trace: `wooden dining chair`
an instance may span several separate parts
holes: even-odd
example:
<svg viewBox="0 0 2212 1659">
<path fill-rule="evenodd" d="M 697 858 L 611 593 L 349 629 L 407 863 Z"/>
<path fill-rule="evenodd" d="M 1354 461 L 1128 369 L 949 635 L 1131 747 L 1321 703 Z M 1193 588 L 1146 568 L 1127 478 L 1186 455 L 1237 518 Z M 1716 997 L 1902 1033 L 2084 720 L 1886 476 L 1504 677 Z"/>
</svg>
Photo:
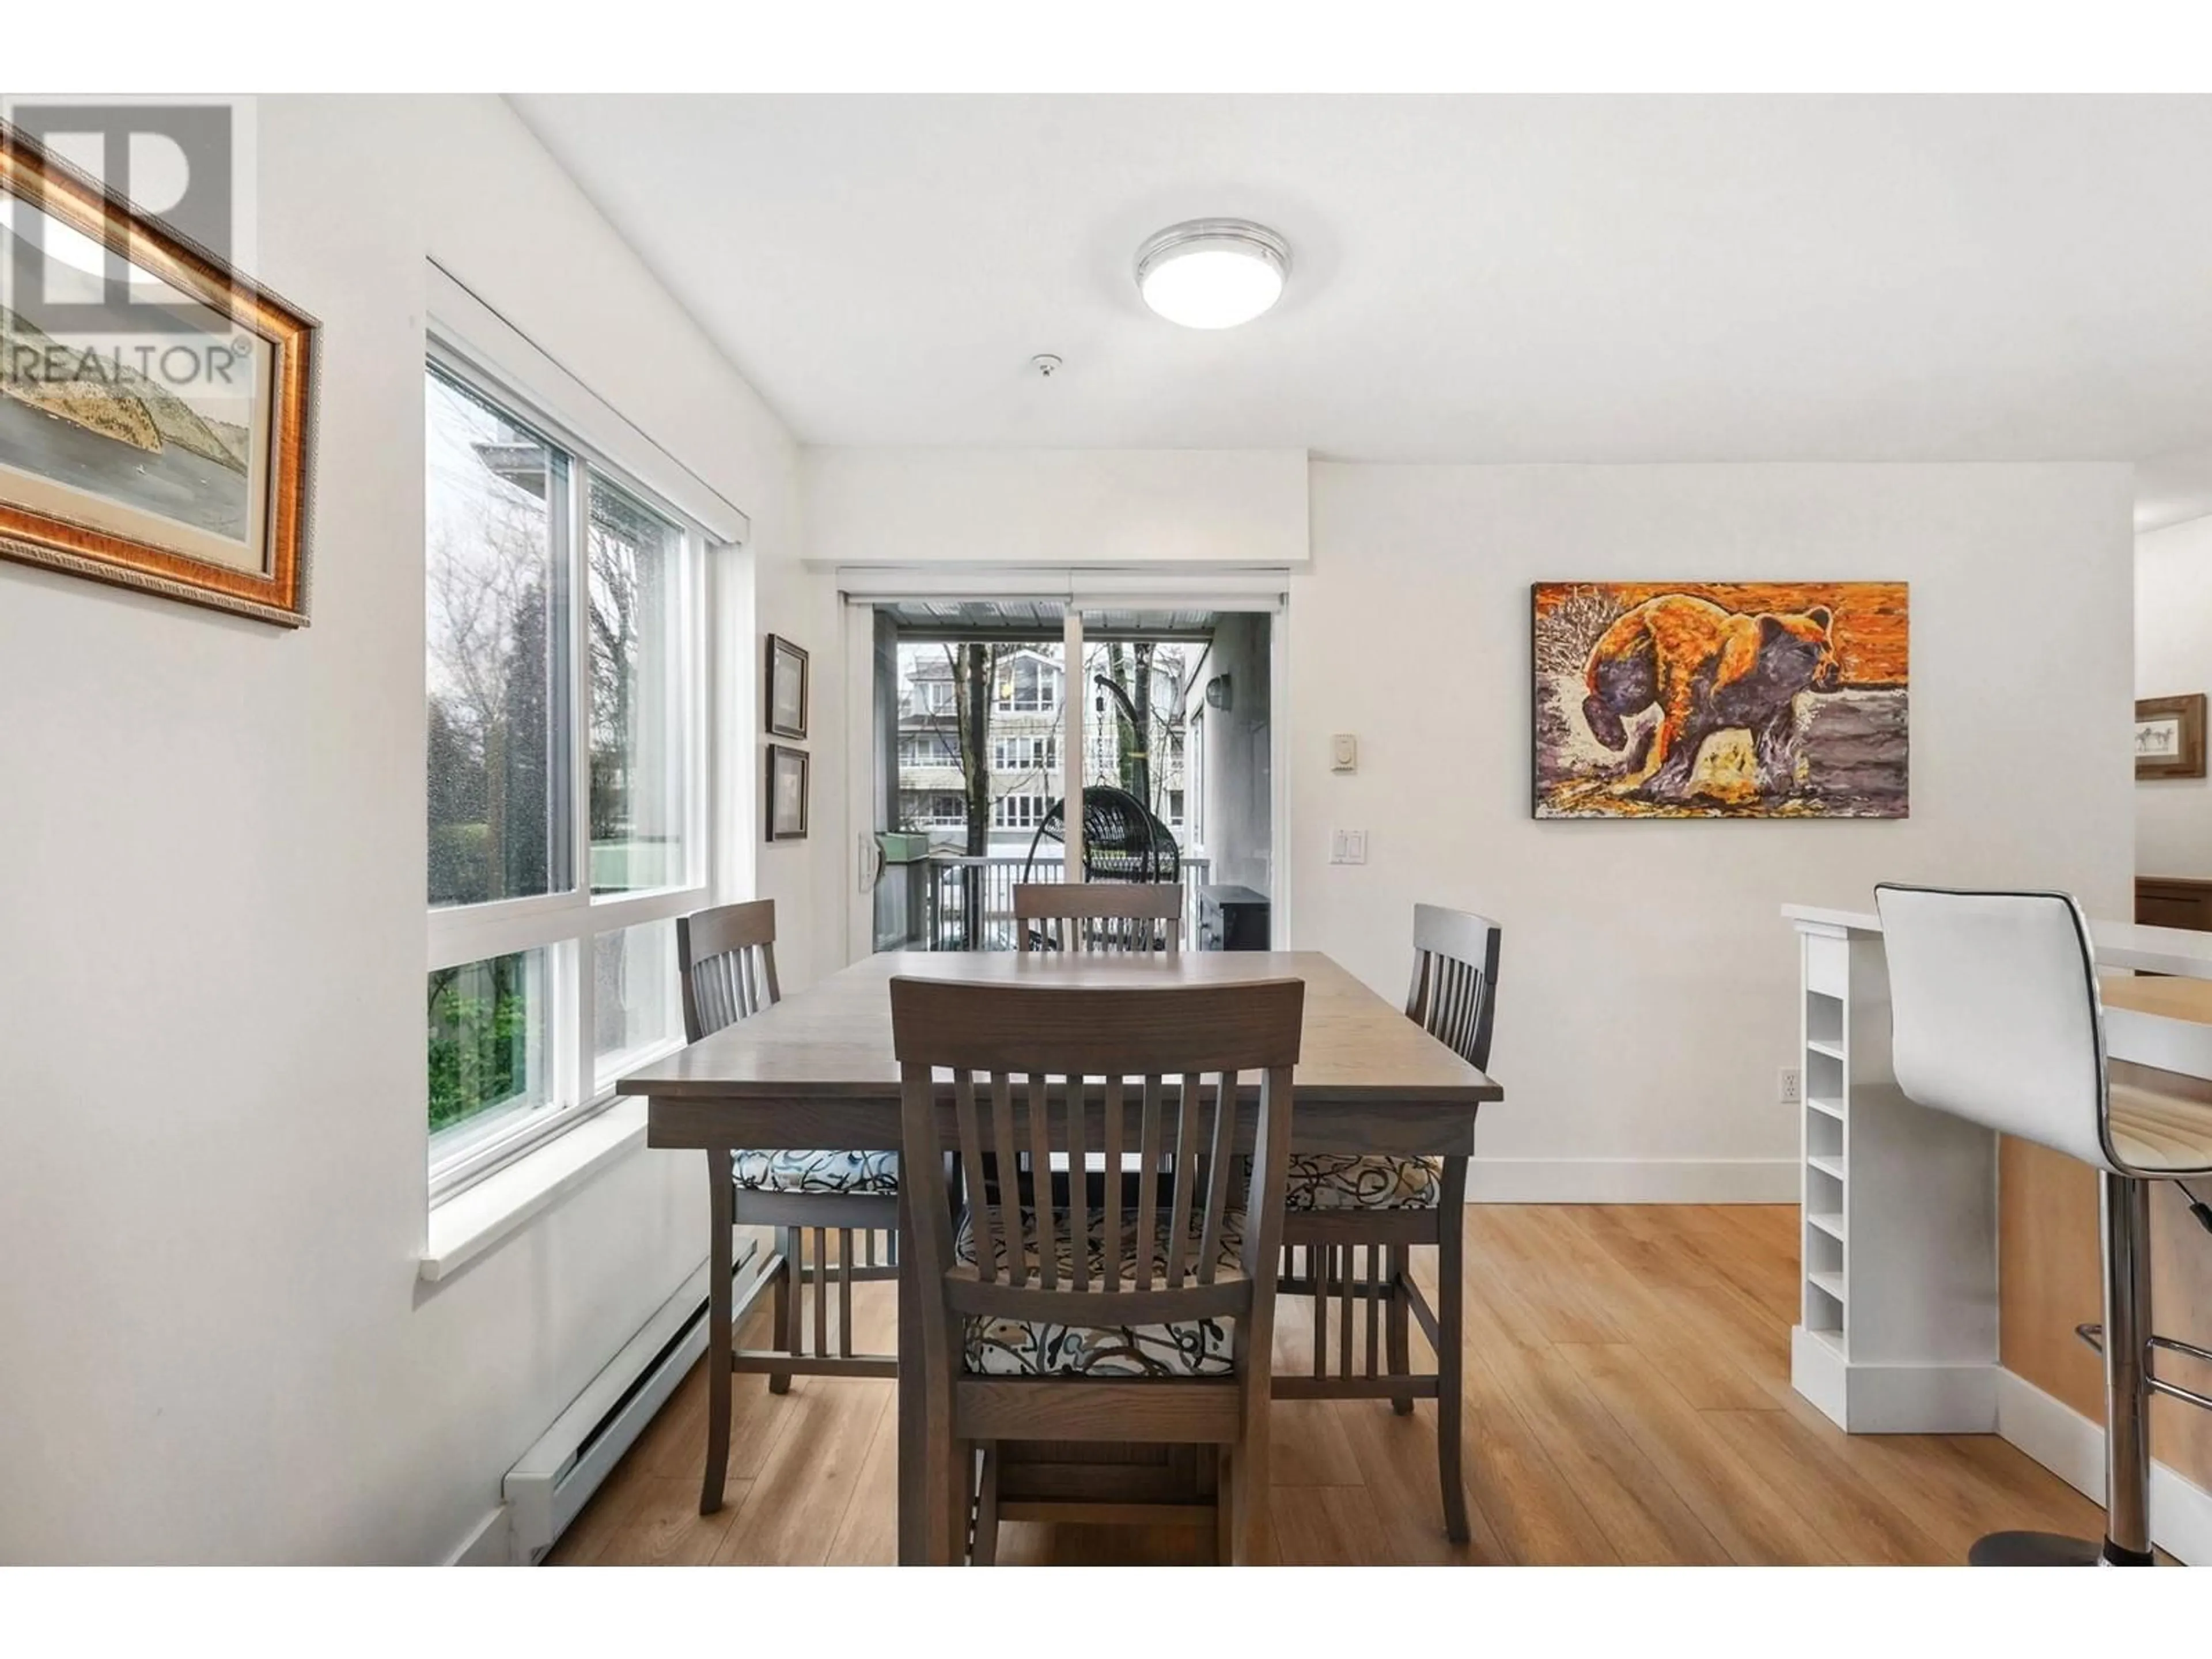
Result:
<svg viewBox="0 0 2212 1659">
<path fill-rule="evenodd" d="M 895 1047 L 903 1083 L 902 1121 L 925 1371 L 929 1559 L 948 1565 L 969 1553 L 979 1565 L 994 1561 L 1000 1519 L 1193 1524 L 1212 1518 L 1218 1559 L 1242 1564 L 1256 1559 L 1265 1523 L 1273 1299 L 1304 987 L 1297 979 L 1143 989 L 988 985 L 896 977 L 890 981 Z M 1216 1449 L 1182 1483 L 1176 1466 L 1133 1468 L 1121 1502 L 1076 1504 L 1061 1498 L 1068 1465 L 1009 1461 L 1007 1443 L 1138 1443 Z M 943 1154 L 949 1113 L 959 1153 L 951 1172 Z"/>
<path fill-rule="evenodd" d="M 1389 1398 L 1399 1414 L 1412 1413 L 1416 1396 L 1436 1399 L 1439 1478 L 1447 1535 L 1456 1543 L 1470 1537 L 1461 1466 L 1465 1157 L 1307 1154 L 1291 1158 L 1286 1179 L 1285 1254 L 1297 1253 L 1280 1279 L 1284 1292 L 1311 1295 L 1314 1326 L 1311 1375 L 1276 1376 L 1276 1398 Z M 1414 917 L 1414 967 L 1405 1014 L 1479 1070 L 1487 1070 L 1501 944 L 1501 928 L 1480 915 L 1419 904 Z M 1432 1307 L 1410 1273 L 1410 1250 L 1417 1245 L 1437 1248 L 1437 1300 Z M 1419 1321 L 1437 1355 L 1435 1373 L 1416 1374 L 1411 1370 L 1409 1317 Z"/>
<path fill-rule="evenodd" d="M 1183 890 L 1180 883 L 1106 883 L 1017 884 L 1012 890 L 1018 951 L 1097 951 L 1150 956 L 1179 953 L 1182 941 Z"/>
<path fill-rule="evenodd" d="M 899 1157 L 895 1152 L 739 1150 L 708 1170 L 718 1229 L 755 1224 L 775 1229 L 779 1246 L 763 1271 L 771 1279 L 773 1349 L 731 1349 L 726 1358 L 710 1354 L 709 1443 L 701 1512 L 710 1513 L 720 1506 L 729 1446 L 728 1375 L 766 1372 L 771 1392 L 787 1393 L 794 1373 L 879 1377 L 896 1376 L 896 1355 L 854 1352 L 852 1288 L 855 1282 L 896 1278 Z M 711 908 L 677 919 L 678 949 L 686 1037 L 692 1042 L 778 1002 L 775 902 L 763 900 Z M 831 1297 L 834 1291 L 836 1311 L 832 1352 Z"/>
</svg>

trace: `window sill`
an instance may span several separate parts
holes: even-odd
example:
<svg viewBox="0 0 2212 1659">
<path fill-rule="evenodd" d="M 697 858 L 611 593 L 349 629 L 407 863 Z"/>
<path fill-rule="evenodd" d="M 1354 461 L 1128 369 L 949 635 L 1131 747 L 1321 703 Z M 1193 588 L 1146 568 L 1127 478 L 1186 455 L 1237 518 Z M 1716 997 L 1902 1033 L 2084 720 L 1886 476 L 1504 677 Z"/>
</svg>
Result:
<svg viewBox="0 0 2212 1659">
<path fill-rule="evenodd" d="M 448 1279 L 573 1193 L 645 1146 L 647 1102 L 641 1097 L 621 1098 L 589 1119 L 494 1174 L 438 1203 L 429 1213 L 427 1246 L 419 1265 L 420 1279 L 433 1285 Z"/>
</svg>

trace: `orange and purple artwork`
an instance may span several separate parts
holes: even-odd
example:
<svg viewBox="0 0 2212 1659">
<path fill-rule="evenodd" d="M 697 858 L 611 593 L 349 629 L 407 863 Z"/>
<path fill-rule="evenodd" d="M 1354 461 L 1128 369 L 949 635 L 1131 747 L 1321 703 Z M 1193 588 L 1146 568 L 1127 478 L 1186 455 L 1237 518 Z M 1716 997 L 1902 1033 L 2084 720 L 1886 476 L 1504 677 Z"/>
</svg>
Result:
<svg viewBox="0 0 2212 1659">
<path fill-rule="evenodd" d="M 1732 817 L 1902 818 L 1908 814 L 1908 587 L 1904 582 L 1581 583 L 1538 583 L 1533 587 L 1534 812 L 1540 818 Z"/>
</svg>

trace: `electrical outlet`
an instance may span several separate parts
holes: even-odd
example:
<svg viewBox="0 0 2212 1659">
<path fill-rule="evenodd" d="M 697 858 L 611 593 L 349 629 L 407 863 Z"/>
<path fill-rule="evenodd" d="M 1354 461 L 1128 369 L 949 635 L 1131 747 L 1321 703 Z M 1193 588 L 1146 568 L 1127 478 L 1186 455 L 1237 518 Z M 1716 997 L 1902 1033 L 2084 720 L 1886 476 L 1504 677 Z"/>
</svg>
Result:
<svg viewBox="0 0 2212 1659">
<path fill-rule="evenodd" d="M 1778 1071 L 1778 1099 L 1783 1103 L 1801 1103 L 1802 1097 L 1801 1069 L 1792 1066 L 1784 1066 Z"/>
</svg>

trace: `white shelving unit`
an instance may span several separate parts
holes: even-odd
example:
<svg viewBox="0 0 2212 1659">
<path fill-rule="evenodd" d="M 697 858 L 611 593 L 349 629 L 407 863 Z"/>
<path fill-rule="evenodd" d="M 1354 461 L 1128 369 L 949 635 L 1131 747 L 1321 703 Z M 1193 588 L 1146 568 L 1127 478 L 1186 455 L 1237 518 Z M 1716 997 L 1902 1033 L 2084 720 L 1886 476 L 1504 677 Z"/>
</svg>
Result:
<svg viewBox="0 0 2212 1659">
<path fill-rule="evenodd" d="M 1879 930 L 1831 913 L 1787 908 L 1801 939 L 1801 1320 L 1792 1334 L 1792 1385 L 1850 1431 L 1974 1432 L 1995 1429 L 1996 1352 L 1995 1137 L 1958 1119 L 1922 1109 L 1903 1097 L 1891 1074 L 1888 988 Z"/>
<path fill-rule="evenodd" d="M 1840 1359 L 1847 1353 L 1849 1290 L 1847 1276 L 1848 1193 L 1847 1025 L 1847 942 L 1808 935 L 1802 943 L 1804 966 L 1801 987 L 1801 1141 L 1805 1159 L 1801 1188 L 1802 1304 L 1800 1328 L 1810 1340 Z M 1840 1218 L 1833 1231 L 1813 1224 L 1815 1214 Z"/>
</svg>

